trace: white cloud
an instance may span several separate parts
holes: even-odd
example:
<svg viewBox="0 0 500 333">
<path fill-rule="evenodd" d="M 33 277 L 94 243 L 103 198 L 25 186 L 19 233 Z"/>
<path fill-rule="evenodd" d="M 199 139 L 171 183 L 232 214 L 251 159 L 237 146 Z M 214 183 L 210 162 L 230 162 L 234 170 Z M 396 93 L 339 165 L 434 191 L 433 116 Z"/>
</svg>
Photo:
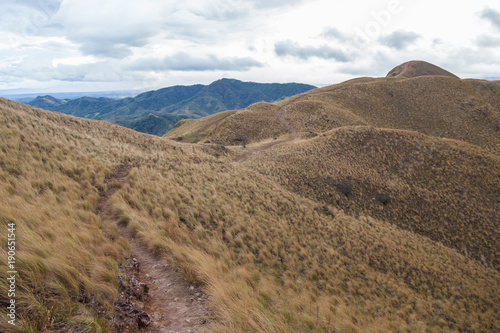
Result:
<svg viewBox="0 0 500 333">
<path fill-rule="evenodd" d="M 413 32 L 410 32 L 399 30 L 388 35 L 380 37 L 379 40 L 382 44 L 390 47 L 396 49 L 401 50 L 405 48 L 413 43 L 421 36 Z"/>
<path fill-rule="evenodd" d="M 245 71 L 253 67 L 262 67 L 263 65 L 259 62 L 249 57 L 222 57 L 220 58 L 212 54 L 202 56 L 198 56 L 182 52 L 166 57 L 162 59 L 146 58 L 138 59 L 125 68 L 137 71 L 163 71 L 167 70 L 176 71 L 215 71 L 219 70 L 230 71 Z"/>
<path fill-rule="evenodd" d="M 473 2 L 388 0 L 346 2 L 327 0 L 216 0 L 210 1 L 188 0 L 184 1 L 164 0 L 3 0 L 0 5 L 0 87 L 30 88 L 70 84 L 75 89 L 79 86 L 86 90 L 93 83 L 92 90 L 120 88 L 200 83 L 208 83 L 224 76 L 263 82 L 299 81 L 316 85 L 332 84 L 356 76 L 383 76 L 396 65 L 412 59 L 425 60 L 444 67 L 462 77 L 497 77 L 500 64 L 500 6 L 487 0 L 477 0 Z M 376 28 L 373 34 L 366 34 L 366 27 Z M 389 4 L 398 4 L 398 10 L 390 11 Z"/>
<path fill-rule="evenodd" d="M 478 36 L 477 40 L 477 44 L 479 47 L 488 48 L 500 48 L 500 36 L 496 37 L 497 36 L 483 35 L 485 34 Z"/>
<path fill-rule="evenodd" d="M 483 10 L 480 17 L 488 21 L 497 28 L 500 29 L 500 11 L 495 10 L 491 8 L 487 8 Z"/>
<path fill-rule="evenodd" d="M 289 56 L 298 58 L 304 60 L 314 57 L 325 59 L 332 59 L 341 62 L 347 62 L 350 58 L 341 50 L 325 44 L 317 46 L 313 46 L 309 45 L 305 46 L 302 46 L 295 42 L 288 40 L 285 41 L 280 41 L 275 43 L 275 53 L 280 57 L 284 57 Z"/>
<path fill-rule="evenodd" d="M 52 25 L 45 28 L 43 32 L 48 35 L 57 35 L 62 36 L 79 45 L 83 54 L 122 59 L 133 54 L 132 48 L 145 46 L 149 39 L 159 33 L 162 22 L 161 13 L 171 11 L 171 6 L 162 4 L 158 1 L 149 0 L 140 2 L 134 1 L 109 0 L 105 1 L 93 0 L 67 0 L 62 3 L 60 10 L 52 19 Z"/>
</svg>

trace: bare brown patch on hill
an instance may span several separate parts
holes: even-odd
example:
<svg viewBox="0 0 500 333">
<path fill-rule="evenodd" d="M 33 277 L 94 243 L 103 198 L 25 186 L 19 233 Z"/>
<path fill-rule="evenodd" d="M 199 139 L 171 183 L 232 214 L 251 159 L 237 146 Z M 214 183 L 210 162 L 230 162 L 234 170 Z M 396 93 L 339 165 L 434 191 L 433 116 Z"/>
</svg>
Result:
<svg viewBox="0 0 500 333">
<path fill-rule="evenodd" d="M 430 63 L 423 61 L 409 61 L 398 66 L 393 69 L 388 73 L 386 77 L 390 78 L 394 77 L 409 78 L 421 76 L 427 76 L 431 75 L 442 76 L 447 76 L 451 77 L 458 78 L 457 76 L 446 70 Z"/>
</svg>

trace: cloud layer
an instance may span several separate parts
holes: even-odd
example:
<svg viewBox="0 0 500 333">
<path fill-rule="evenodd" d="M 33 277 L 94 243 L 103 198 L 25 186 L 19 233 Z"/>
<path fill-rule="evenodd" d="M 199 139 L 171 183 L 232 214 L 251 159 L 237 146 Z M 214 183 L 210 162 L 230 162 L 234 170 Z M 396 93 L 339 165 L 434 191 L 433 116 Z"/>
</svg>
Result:
<svg viewBox="0 0 500 333">
<path fill-rule="evenodd" d="M 486 8 L 488 9 L 483 10 L 481 16 L 482 18 L 487 20 L 497 28 L 500 29 L 500 12 L 490 8 Z"/>
<path fill-rule="evenodd" d="M 382 44 L 398 50 L 401 50 L 414 43 L 421 36 L 416 33 L 398 30 L 388 35 L 381 37 L 379 40 Z"/>
<path fill-rule="evenodd" d="M 300 46 L 298 43 L 287 40 L 285 41 L 280 41 L 275 43 L 274 48 L 276 55 L 280 57 L 290 56 L 298 58 L 303 60 L 307 60 L 312 57 L 315 57 L 325 59 L 331 59 L 342 62 L 348 62 L 348 56 L 344 52 L 340 50 L 327 45 L 313 46 Z"/>
<path fill-rule="evenodd" d="M 215 71 L 219 70 L 228 71 L 246 71 L 254 67 L 262 67 L 263 65 L 259 62 L 249 57 L 244 57 L 240 58 L 236 57 L 224 57 L 220 58 L 212 54 L 202 56 L 198 56 L 182 52 L 160 59 L 142 58 L 135 61 L 126 68 L 137 71 L 163 71 L 167 70 L 178 71 Z"/>
<path fill-rule="evenodd" d="M 112 90 L 118 88 L 146 89 L 151 85 L 164 86 L 178 84 L 208 83 L 224 76 L 263 82 L 299 81 L 316 85 L 326 85 L 359 76 L 381 76 L 398 64 L 413 59 L 420 59 L 435 63 L 463 77 L 498 77 L 500 70 L 500 6 L 484 0 L 467 3 L 457 3 L 450 0 L 439 2 L 424 0 L 420 2 L 398 1 L 398 11 L 391 10 L 386 1 L 333 2 L 328 0 L 215 0 L 211 2 L 162 0 L 23 0 L 4 0 L 0 4 L 0 90 L 25 88 L 86 89 L 93 84 L 92 90 Z M 454 15 L 442 16 L 452 6 Z M 430 5 L 436 10 L 427 11 Z"/>
</svg>

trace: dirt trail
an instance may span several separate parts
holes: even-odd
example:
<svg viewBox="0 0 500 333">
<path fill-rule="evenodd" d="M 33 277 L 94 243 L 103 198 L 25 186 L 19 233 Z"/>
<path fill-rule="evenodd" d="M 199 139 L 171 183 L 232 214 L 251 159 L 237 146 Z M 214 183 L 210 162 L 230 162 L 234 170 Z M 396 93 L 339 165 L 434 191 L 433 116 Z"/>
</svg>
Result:
<svg viewBox="0 0 500 333">
<path fill-rule="evenodd" d="M 286 120 L 285 114 L 287 107 L 292 104 L 300 101 L 311 96 L 319 95 L 338 90 L 346 88 L 343 86 L 341 87 L 335 87 L 331 89 L 326 90 L 322 90 L 318 92 L 311 93 L 303 95 L 298 98 L 291 100 L 281 107 L 276 114 L 279 121 L 286 127 L 289 132 L 289 136 L 287 139 L 270 143 L 248 151 L 244 154 L 240 155 L 233 160 L 235 162 L 240 162 L 246 159 L 254 153 L 264 151 L 269 149 L 279 144 L 289 142 L 297 138 L 297 133 L 295 129 L 287 119 Z"/>
<path fill-rule="evenodd" d="M 294 127 L 288 121 L 285 116 L 286 107 L 292 103 L 290 103 L 285 106 L 281 108 L 277 114 L 278 120 L 286 127 L 289 132 L 290 133 L 288 139 L 285 141 L 290 141 L 295 139 L 296 137 L 296 131 Z M 304 98 L 302 97 L 298 99 L 293 101 L 295 102 L 299 101 Z"/>
<path fill-rule="evenodd" d="M 289 132 L 289 135 L 287 139 L 273 142 L 269 144 L 253 149 L 235 158 L 233 162 L 239 162 L 244 160 L 254 153 L 266 150 L 271 148 L 276 145 L 291 141 L 295 139 L 297 135 L 295 128 L 291 124 L 286 118 L 285 115 L 286 110 L 289 105 L 295 102 L 297 102 L 305 98 L 305 96 L 302 96 L 297 99 L 290 101 L 281 107 L 276 114 L 277 117 L 281 124 L 285 126 Z"/>
<path fill-rule="evenodd" d="M 131 256 L 137 259 L 140 264 L 139 280 L 147 285 L 149 289 L 148 293 L 148 297 L 144 304 L 143 310 L 150 316 L 152 323 L 142 331 L 147 332 L 196 332 L 208 323 L 210 315 L 206 308 L 207 298 L 203 291 L 187 284 L 180 273 L 176 272 L 166 261 L 156 258 L 144 249 L 137 241 L 132 239 L 130 240 L 131 248 Z"/>
<path fill-rule="evenodd" d="M 122 291 L 120 298 L 115 304 L 115 327 L 120 332 L 151 332 L 180 333 L 197 332 L 208 323 L 211 316 L 207 303 L 207 297 L 201 289 L 190 285 L 184 280 L 183 276 L 164 260 L 153 255 L 136 239 L 131 236 L 127 228 L 121 228 L 119 235 L 129 240 L 131 256 L 122 267 L 119 279 Z M 121 187 L 131 169 L 139 163 L 126 161 L 110 176 L 105 181 L 105 185 L 100 194 L 100 198 L 94 211 L 104 220 L 110 223 L 116 223 L 116 219 L 113 215 L 108 199 Z"/>
<path fill-rule="evenodd" d="M 405 63 L 403 68 L 400 73 L 395 76 L 396 77 L 398 77 L 404 74 L 408 69 L 410 62 L 406 62 L 408 63 Z"/>
</svg>

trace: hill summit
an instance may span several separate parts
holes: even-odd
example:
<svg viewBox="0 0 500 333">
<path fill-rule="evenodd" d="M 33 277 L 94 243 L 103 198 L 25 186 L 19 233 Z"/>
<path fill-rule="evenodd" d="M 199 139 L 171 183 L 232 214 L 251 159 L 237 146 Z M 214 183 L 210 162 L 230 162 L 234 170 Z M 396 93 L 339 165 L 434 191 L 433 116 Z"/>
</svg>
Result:
<svg viewBox="0 0 500 333">
<path fill-rule="evenodd" d="M 392 69 L 385 77 L 397 77 L 410 78 L 414 77 L 434 75 L 443 76 L 448 76 L 458 78 L 457 76 L 437 66 L 427 62 L 423 61 L 410 61 L 399 65 Z"/>
</svg>

